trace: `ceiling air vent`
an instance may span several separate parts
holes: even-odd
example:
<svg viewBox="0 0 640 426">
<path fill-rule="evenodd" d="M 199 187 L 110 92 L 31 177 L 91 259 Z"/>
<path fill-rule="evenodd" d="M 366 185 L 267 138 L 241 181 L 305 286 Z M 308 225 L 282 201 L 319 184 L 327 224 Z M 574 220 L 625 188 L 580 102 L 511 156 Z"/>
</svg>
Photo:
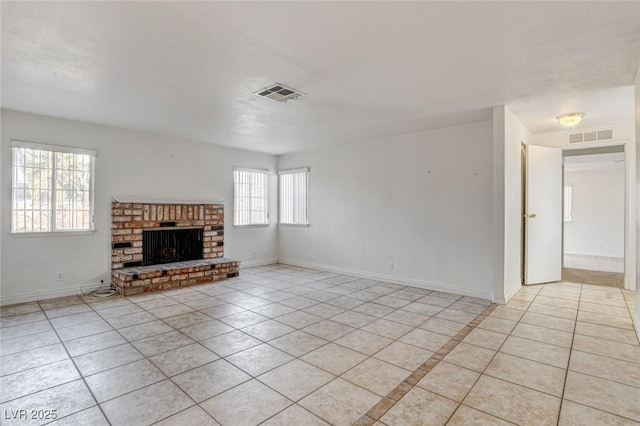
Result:
<svg viewBox="0 0 640 426">
<path fill-rule="evenodd" d="M 285 103 L 290 100 L 294 100 L 299 98 L 306 95 L 305 94 L 292 88 L 286 86 L 282 84 L 277 83 L 273 85 L 262 89 L 254 93 L 256 95 L 262 97 L 268 98 L 276 101 Z"/>
<path fill-rule="evenodd" d="M 568 135 L 569 143 L 571 144 L 576 143 L 580 143 L 595 142 L 600 141 L 613 140 L 613 129 L 606 129 L 604 130 L 590 131 L 578 133 L 572 133 Z"/>
</svg>

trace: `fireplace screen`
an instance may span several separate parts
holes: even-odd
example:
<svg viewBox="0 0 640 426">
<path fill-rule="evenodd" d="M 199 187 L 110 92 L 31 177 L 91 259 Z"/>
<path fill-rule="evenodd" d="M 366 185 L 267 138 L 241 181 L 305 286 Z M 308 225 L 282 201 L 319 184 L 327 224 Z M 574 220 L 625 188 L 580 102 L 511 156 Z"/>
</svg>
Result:
<svg viewBox="0 0 640 426">
<path fill-rule="evenodd" d="M 163 230 L 143 231 L 143 265 L 151 265 L 185 261 L 189 260 L 202 259 L 203 255 L 203 228 L 198 229 L 179 229 Z"/>
</svg>

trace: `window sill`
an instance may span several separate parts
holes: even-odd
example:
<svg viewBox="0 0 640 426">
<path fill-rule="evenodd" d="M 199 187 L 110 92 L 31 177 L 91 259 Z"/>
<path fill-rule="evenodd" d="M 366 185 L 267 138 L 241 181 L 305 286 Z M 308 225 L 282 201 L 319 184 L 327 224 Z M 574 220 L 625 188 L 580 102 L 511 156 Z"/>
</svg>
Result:
<svg viewBox="0 0 640 426">
<path fill-rule="evenodd" d="M 311 225 L 309 224 L 294 224 L 280 223 L 279 226 L 290 227 L 308 228 Z"/>
<path fill-rule="evenodd" d="M 271 225 L 269 224 L 252 224 L 248 225 L 233 225 L 234 228 L 242 229 L 245 228 L 267 228 Z"/>
<path fill-rule="evenodd" d="M 9 232 L 9 236 L 13 238 L 37 238 L 44 237 L 42 238 L 59 237 L 82 236 L 91 236 L 95 234 L 97 230 L 93 229 L 95 230 L 69 231 L 43 232 Z"/>
</svg>

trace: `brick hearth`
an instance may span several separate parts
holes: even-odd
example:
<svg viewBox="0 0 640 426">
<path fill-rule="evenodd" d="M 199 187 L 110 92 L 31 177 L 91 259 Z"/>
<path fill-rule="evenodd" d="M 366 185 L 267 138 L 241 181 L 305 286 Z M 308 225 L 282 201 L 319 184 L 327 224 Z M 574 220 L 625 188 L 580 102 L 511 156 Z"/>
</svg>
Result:
<svg viewBox="0 0 640 426">
<path fill-rule="evenodd" d="M 151 291 L 167 289 L 188 285 L 192 285 L 221 280 L 238 275 L 239 262 L 226 258 L 216 258 L 147 266 L 123 268 L 112 272 L 112 281 L 121 294 L 128 295 Z"/>
<path fill-rule="evenodd" d="M 133 203 L 113 201 L 112 209 L 112 282 L 121 294 L 131 294 L 203 283 L 238 275 L 239 262 L 224 257 L 224 204 L 179 204 Z M 173 228 L 203 228 L 203 246 L 202 259 L 193 261 L 142 266 L 143 256 L 143 231 L 148 230 Z"/>
</svg>

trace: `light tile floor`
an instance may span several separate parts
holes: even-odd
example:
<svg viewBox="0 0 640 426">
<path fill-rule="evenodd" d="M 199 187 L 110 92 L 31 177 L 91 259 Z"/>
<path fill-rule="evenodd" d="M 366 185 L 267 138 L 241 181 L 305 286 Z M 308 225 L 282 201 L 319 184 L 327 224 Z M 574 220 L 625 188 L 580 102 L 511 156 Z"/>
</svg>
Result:
<svg viewBox="0 0 640 426">
<path fill-rule="evenodd" d="M 22 425 L 48 423 L 71 425 L 249 425 L 254 424 L 281 425 L 363 424 L 396 425 L 560 424 L 565 425 L 630 424 L 640 423 L 640 348 L 630 320 L 636 293 L 610 288 L 564 283 L 523 288 L 506 306 L 496 306 L 482 300 L 296 267 L 276 265 L 243 270 L 240 277 L 217 283 L 123 298 L 85 299 L 76 296 L 0 307 L 0 423 Z"/>
</svg>

